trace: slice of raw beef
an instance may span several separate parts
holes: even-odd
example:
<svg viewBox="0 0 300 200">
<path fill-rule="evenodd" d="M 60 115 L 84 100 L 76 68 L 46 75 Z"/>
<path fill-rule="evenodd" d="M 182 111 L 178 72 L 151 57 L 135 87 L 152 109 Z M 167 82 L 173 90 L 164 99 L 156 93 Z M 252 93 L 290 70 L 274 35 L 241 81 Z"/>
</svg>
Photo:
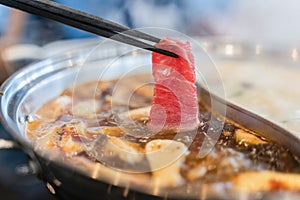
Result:
<svg viewBox="0 0 300 200">
<path fill-rule="evenodd" d="M 152 61 L 153 67 L 152 71 L 154 78 L 154 98 L 151 106 L 149 123 L 152 128 L 159 129 L 177 129 L 184 130 L 195 129 L 199 123 L 198 116 L 198 108 L 197 95 L 195 83 L 196 79 L 195 74 L 194 58 L 192 52 L 191 46 L 189 42 L 184 42 L 168 38 L 164 38 L 157 44 L 154 46 L 176 53 L 180 58 L 175 58 L 157 53 L 153 52 L 152 55 Z"/>
</svg>

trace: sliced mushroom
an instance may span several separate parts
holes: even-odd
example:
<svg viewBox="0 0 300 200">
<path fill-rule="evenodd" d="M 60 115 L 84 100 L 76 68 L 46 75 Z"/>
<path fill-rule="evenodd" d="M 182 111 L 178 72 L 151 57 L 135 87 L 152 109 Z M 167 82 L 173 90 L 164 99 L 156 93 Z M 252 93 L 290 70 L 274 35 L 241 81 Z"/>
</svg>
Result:
<svg viewBox="0 0 300 200">
<path fill-rule="evenodd" d="M 97 114 L 100 108 L 100 104 L 97 100 L 92 99 L 81 101 L 77 103 L 73 106 L 73 107 L 72 111 L 73 115 L 81 117 L 85 117 L 89 119 L 98 117 L 97 116 Z"/>
<path fill-rule="evenodd" d="M 124 134 L 123 130 L 118 127 L 104 127 L 103 129 L 103 133 L 111 136 L 119 137 L 124 135 Z"/>
<path fill-rule="evenodd" d="M 208 171 L 207 166 L 205 166 L 200 164 L 198 165 L 194 168 L 190 170 L 189 171 L 187 174 L 187 179 L 190 180 L 194 180 L 202 177 L 205 176 L 205 175 L 207 172 Z"/>
<path fill-rule="evenodd" d="M 108 148 L 112 151 L 116 152 L 122 160 L 126 161 L 131 164 L 139 162 L 143 159 L 144 156 L 141 153 L 141 151 L 143 151 L 139 146 L 138 144 L 132 143 L 128 141 L 123 140 L 116 137 L 109 137 L 108 143 L 107 144 L 107 148 Z"/>
<path fill-rule="evenodd" d="M 86 150 L 87 146 L 84 141 L 87 126 L 86 125 L 82 120 L 73 120 L 68 123 L 64 125 L 60 128 L 62 130 L 58 130 L 57 134 L 60 134 L 61 136 L 59 141 L 58 144 L 64 151 L 68 155 L 75 155 L 78 153 Z M 78 141 L 75 140 L 74 137 L 78 137 Z"/>
<path fill-rule="evenodd" d="M 58 148 L 57 142 L 58 142 L 60 137 L 57 133 L 57 128 L 59 128 L 54 126 L 50 128 L 47 128 L 47 130 L 39 132 L 40 136 L 41 137 L 35 138 L 34 142 L 36 143 L 35 147 L 35 151 L 36 150 L 43 153 L 46 151 L 44 150 L 52 150 L 56 148 Z"/>
<path fill-rule="evenodd" d="M 85 138 L 86 126 L 86 125 L 83 121 L 79 120 L 73 120 L 67 123 L 60 123 L 52 126 L 45 129 L 41 129 L 39 134 L 42 136 L 36 139 L 37 145 L 36 144 L 37 150 L 42 151 L 49 149 L 53 150 L 54 149 L 60 148 L 68 155 L 75 155 L 78 153 L 86 150 L 86 146 L 84 142 L 80 140 L 80 137 Z M 73 139 L 78 136 L 78 139 Z"/>
<path fill-rule="evenodd" d="M 39 109 L 37 113 L 36 114 L 45 120 L 55 120 L 65 112 L 69 109 L 70 109 L 72 104 L 72 100 L 71 97 L 67 96 L 60 96 L 54 100 L 47 103 L 42 107 L 44 109 Z M 45 109 L 46 108 L 48 109 Z"/>
<path fill-rule="evenodd" d="M 144 107 L 136 109 L 130 110 L 126 112 L 121 113 L 119 116 L 119 118 L 123 119 L 132 120 L 138 120 L 142 121 L 148 119 L 150 112 L 150 106 L 146 106 L 148 107 Z"/>
<path fill-rule="evenodd" d="M 150 165 L 152 173 L 153 183 L 158 186 L 166 187 L 173 186 L 177 186 L 183 184 L 184 180 L 180 173 L 180 167 L 185 160 L 187 150 L 186 146 L 182 143 L 176 141 L 170 140 L 163 140 L 157 139 L 159 140 L 154 140 L 146 144 L 146 155 Z"/>
<path fill-rule="evenodd" d="M 250 145 L 264 144 L 267 143 L 267 142 L 256 136 L 252 134 L 241 129 L 237 129 L 235 132 L 234 137 L 237 143 L 241 144 Z"/>
<path fill-rule="evenodd" d="M 102 127 L 93 127 L 87 128 L 87 132 L 90 134 L 95 135 L 104 134 L 117 137 L 120 137 L 124 135 L 124 133 L 122 129 L 118 127 L 113 127 L 106 126 Z"/>
<path fill-rule="evenodd" d="M 53 118 L 55 118 L 55 119 L 61 115 L 70 105 L 71 107 L 72 99 L 68 96 L 62 96 L 58 98 L 53 102 L 52 106 L 53 110 Z"/>
<path fill-rule="evenodd" d="M 94 143 L 89 150 L 89 151 L 97 160 L 102 161 L 108 164 L 108 165 L 113 164 L 113 167 L 117 167 L 126 165 L 126 163 L 131 165 L 142 161 L 144 157 L 143 149 L 137 144 L 115 137 L 106 135 L 104 135 L 101 137 L 96 141 Z M 121 161 L 117 161 L 114 157 L 118 157 Z M 113 158 L 112 160 L 109 158 Z"/>
<path fill-rule="evenodd" d="M 147 75 L 139 75 L 139 78 L 131 79 L 133 78 L 123 78 L 119 80 L 112 96 L 113 101 L 115 105 L 119 104 L 120 105 L 128 105 L 133 108 L 137 108 L 143 106 L 149 105 L 153 97 L 153 86 L 149 83 L 151 83 L 151 76 Z"/>
<path fill-rule="evenodd" d="M 300 175 L 298 174 L 287 173 L 283 173 L 271 171 L 261 171 L 259 172 L 254 171 L 250 172 L 244 172 L 233 178 L 233 183 L 236 188 L 240 190 L 252 192 L 261 191 L 283 190 L 296 190 L 300 191 Z"/>
<path fill-rule="evenodd" d="M 72 156 L 76 155 L 81 152 L 85 151 L 87 149 L 87 145 L 86 147 L 85 143 L 77 142 L 73 140 L 72 136 L 68 135 L 66 135 L 62 141 L 60 143 L 61 148 L 63 151 L 68 156 Z"/>
</svg>

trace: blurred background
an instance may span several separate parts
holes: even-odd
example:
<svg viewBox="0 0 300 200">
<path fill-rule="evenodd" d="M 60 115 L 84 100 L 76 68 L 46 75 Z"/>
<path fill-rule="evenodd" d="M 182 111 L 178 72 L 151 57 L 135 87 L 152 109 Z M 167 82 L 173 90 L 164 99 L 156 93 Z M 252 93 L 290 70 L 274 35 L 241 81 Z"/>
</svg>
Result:
<svg viewBox="0 0 300 200">
<path fill-rule="evenodd" d="M 169 28 L 186 34 L 190 36 L 225 36 L 258 43 L 265 43 L 281 45 L 292 44 L 298 44 L 300 39 L 300 26 L 296 23 L 299 16 L 300 3 L 296 0 L 288 0 L 283 2 L 279 0 L 266 0 L 262 2 L 258 0 L 247 1 L 243 0 L 202 0 L 192 1 L 170 0 L 130 0 L 126 1 L 122 0 L 78 0 L 74 1 L 66 0 L 56 0 L 57 2 L 128 26 L 132 28 L 151 27 L 156 27 Z M 54 41 L 79 38 L 90 38 L 96 36 L 61 24 L 15 10 L 11 10 L 3 6 L 0 6 L 0 63 L 1 71 L 0 80 L 2 81 L 15 70 L 8 67 L 9 61 L 21 57 L 28 57 L 34 59 L 39 56 L 39 49 L 37 48 Z M 12 46 L 14 46 L 22 44 L 23 48 L 15 48 L 13 53 L 6 53 L 3 51 Z"/>
<path fill-rule="evenodd" d="M 202 0 L 192 1 L 170 0 L 150 0 L 146 1 L 134 0 L 113 0 L 109 1 L 105 0 L 78 0 L 74 1 L 66 0 L 55 0 L 59 3 L 123 24 L 132 28 L 151 27 L 159 27 L 173 29 L 191 36 L 225 36 L 249 41 L 258 43 L 285 44 L 298 44 L 300 39 L 300 26 L 296 23 L 299 16 L 300 3 L 296 0 L 288 0 L 284 2 L 277 0 L 266 0 L 262 2 L 258 0 L 247 1 L 227 0 Z M 30 45 L 26 46 L 24 44 L 32 44 L 40 47 L 54 41 L 79 38 L 89 38 L 97 36 L 51 21 L 15 10 L 11 10 L 4 6 L 0 6 L 0 54 L 2 59 L 1 64 L 1 80 L 14 71 L 6 67 L 2 60 L 10 60 L 12 55 L 3 54 L 3 51 L 12 45 L 21 44 L 30 49 Z M 30 52 L 21 49 L 18 53 L 23 54 L 24 57 L 30 57 Z M 31 50 L 36 54 L 37 48 L 33 48 Z"/>
<path fill-rule="evenodd" d="M 252 43 L 264 44 L 278 48 L 285 46 L 299 47 L 300 39 L 300 26 L 298 22 L 300 15 L 300 2 L 296 0 L 266 0 L 262 1 L 256 0 L 249 1 L 243 0 L 198 0 L 192 1 L 170 0 L 68 0 L 57 0 L 57 2 L 110 20 L 133 28 L 152 27 L 159 27 L 173 29 L 194 37 L 227 37 Z M 19 11 L 10 9 L 0 5 L 0 83 L 17 70 L 25 65 L 44 57 L 50 52 L 44 52 L 43 47 L 57 41 L 98 37 L 97 36 L 48 20 Z M 50 195 L 42 183 L 30 173 L 30 169 L 26 168 L 26 156 L 20 151 L 0 151 L 0 197 L 6 199 L 52 199 Z M 11 138 L 0 125 L 0 138 Z"/>
</svg>

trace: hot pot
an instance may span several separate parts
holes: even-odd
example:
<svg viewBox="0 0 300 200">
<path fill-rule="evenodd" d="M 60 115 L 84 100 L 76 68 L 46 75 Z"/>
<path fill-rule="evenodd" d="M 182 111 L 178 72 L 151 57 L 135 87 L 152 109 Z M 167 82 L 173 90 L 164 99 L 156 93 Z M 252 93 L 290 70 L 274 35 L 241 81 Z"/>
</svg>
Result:
<svg viewBox="0 0 300 200">
<path fill-rule="evenodd" d="M 182 199 L 191 198 L 195 199 L 216 198 L 240 198 L 246 194 L 207 194 L 203 196 L 200 187 L 198 196 L 191 196 L 186 189 L 180 190 L 165 189 L 146 187 L 128 183 L 126 179 L 122 180 L 118 171 L 113 175 L 103 174 L 97 169 L 91 169 L 87 171 L 80 170 L 77 166 L 68 165 L 46 153 L 38 152 L 32 144 L 27 138 L 24 132 L 26 121 L 32 120 L 32 113 L 49 100 L 59 95 L 66 87 L 94 80 L 101 80 L 117 78 L 127 73 L 140 73 L 151 72 L 151 61 L 149 52 L 138 50 L 128 46 L 111 42 L 102 42 L 97 41 L 80 45 L 80 48 L 66 52 L 58 56 L 43 60 L 27 67 L 21 70 L 8 79 L 0 88 L 5 93 L 0 97 L 1 105 L 1 117 L 7 129 L 16 140 L 15 145 L 20 147 L 28 154 L 30 162 L 40 178 L 44 180 L 50 192 L 62 199 L 171 199 Z M 270 136 L 284 145 L 290 145 L 294 152 L 299 153 L 299 139 L 277 125 L 243 109 L 225 101 L 223 97 L 211 95 L 204 90 L 200 92 L 209 104 L 212 105 L 223 114 L 225 114 L 224 105 L 228 106 L 226 111 L 227 116 L 242 123 L 245 127 L 259 131 L 263 129 L 267 135 L 275 131 L 276 135 Z M 221 59 L 227 56 L 223 51 L 220 51 L 224 44 L 212 42 L 215 40 L 199 40 L 215 58 Z M 239 59 L 243 58 L 247 55 L 255 57 L 255 55 L 248 54 L 250 50 L 245 46 L 238 44 L 240 50 L 244 48 L 244 52 L 239 52 L 234 56 L 228 59 Z M 275 197 L 280 199 L 284 195 L 292 195 L 289 197 L 296 197 L 291 193 L 287 193 L 269 194 L 258 194 L 250 198 Z M 206 57 L 203 61 L 210 62 Z M 137 66 L 133 71 L 132 66 Z M 98 175 L 95 176 L 96 171 Z"/>
</svg>

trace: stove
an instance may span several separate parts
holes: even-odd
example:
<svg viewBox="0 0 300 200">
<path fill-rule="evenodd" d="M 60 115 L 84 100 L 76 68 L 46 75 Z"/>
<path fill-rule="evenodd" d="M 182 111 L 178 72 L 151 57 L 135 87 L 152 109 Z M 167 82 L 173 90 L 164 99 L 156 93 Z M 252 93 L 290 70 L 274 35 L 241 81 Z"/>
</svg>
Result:
<svg viewBox="0 0 300 200">
<path fill-rule="evenodd" d="M 20 200 L 18 199 L 27 200 L 55 200 L 56 198 L 50 193 L 46 187 L 45 183 L 38 179 L 35 174 L 32 174 L 28 165 L 27 155 L 20 150 L 15 149 L 13 150 L 0 150 L 0 199 L 7 200 Z M 0 123 L 0 138 L 8 139 L 12 139 L 10 135 L 6 132 Z"/>
</svg>

